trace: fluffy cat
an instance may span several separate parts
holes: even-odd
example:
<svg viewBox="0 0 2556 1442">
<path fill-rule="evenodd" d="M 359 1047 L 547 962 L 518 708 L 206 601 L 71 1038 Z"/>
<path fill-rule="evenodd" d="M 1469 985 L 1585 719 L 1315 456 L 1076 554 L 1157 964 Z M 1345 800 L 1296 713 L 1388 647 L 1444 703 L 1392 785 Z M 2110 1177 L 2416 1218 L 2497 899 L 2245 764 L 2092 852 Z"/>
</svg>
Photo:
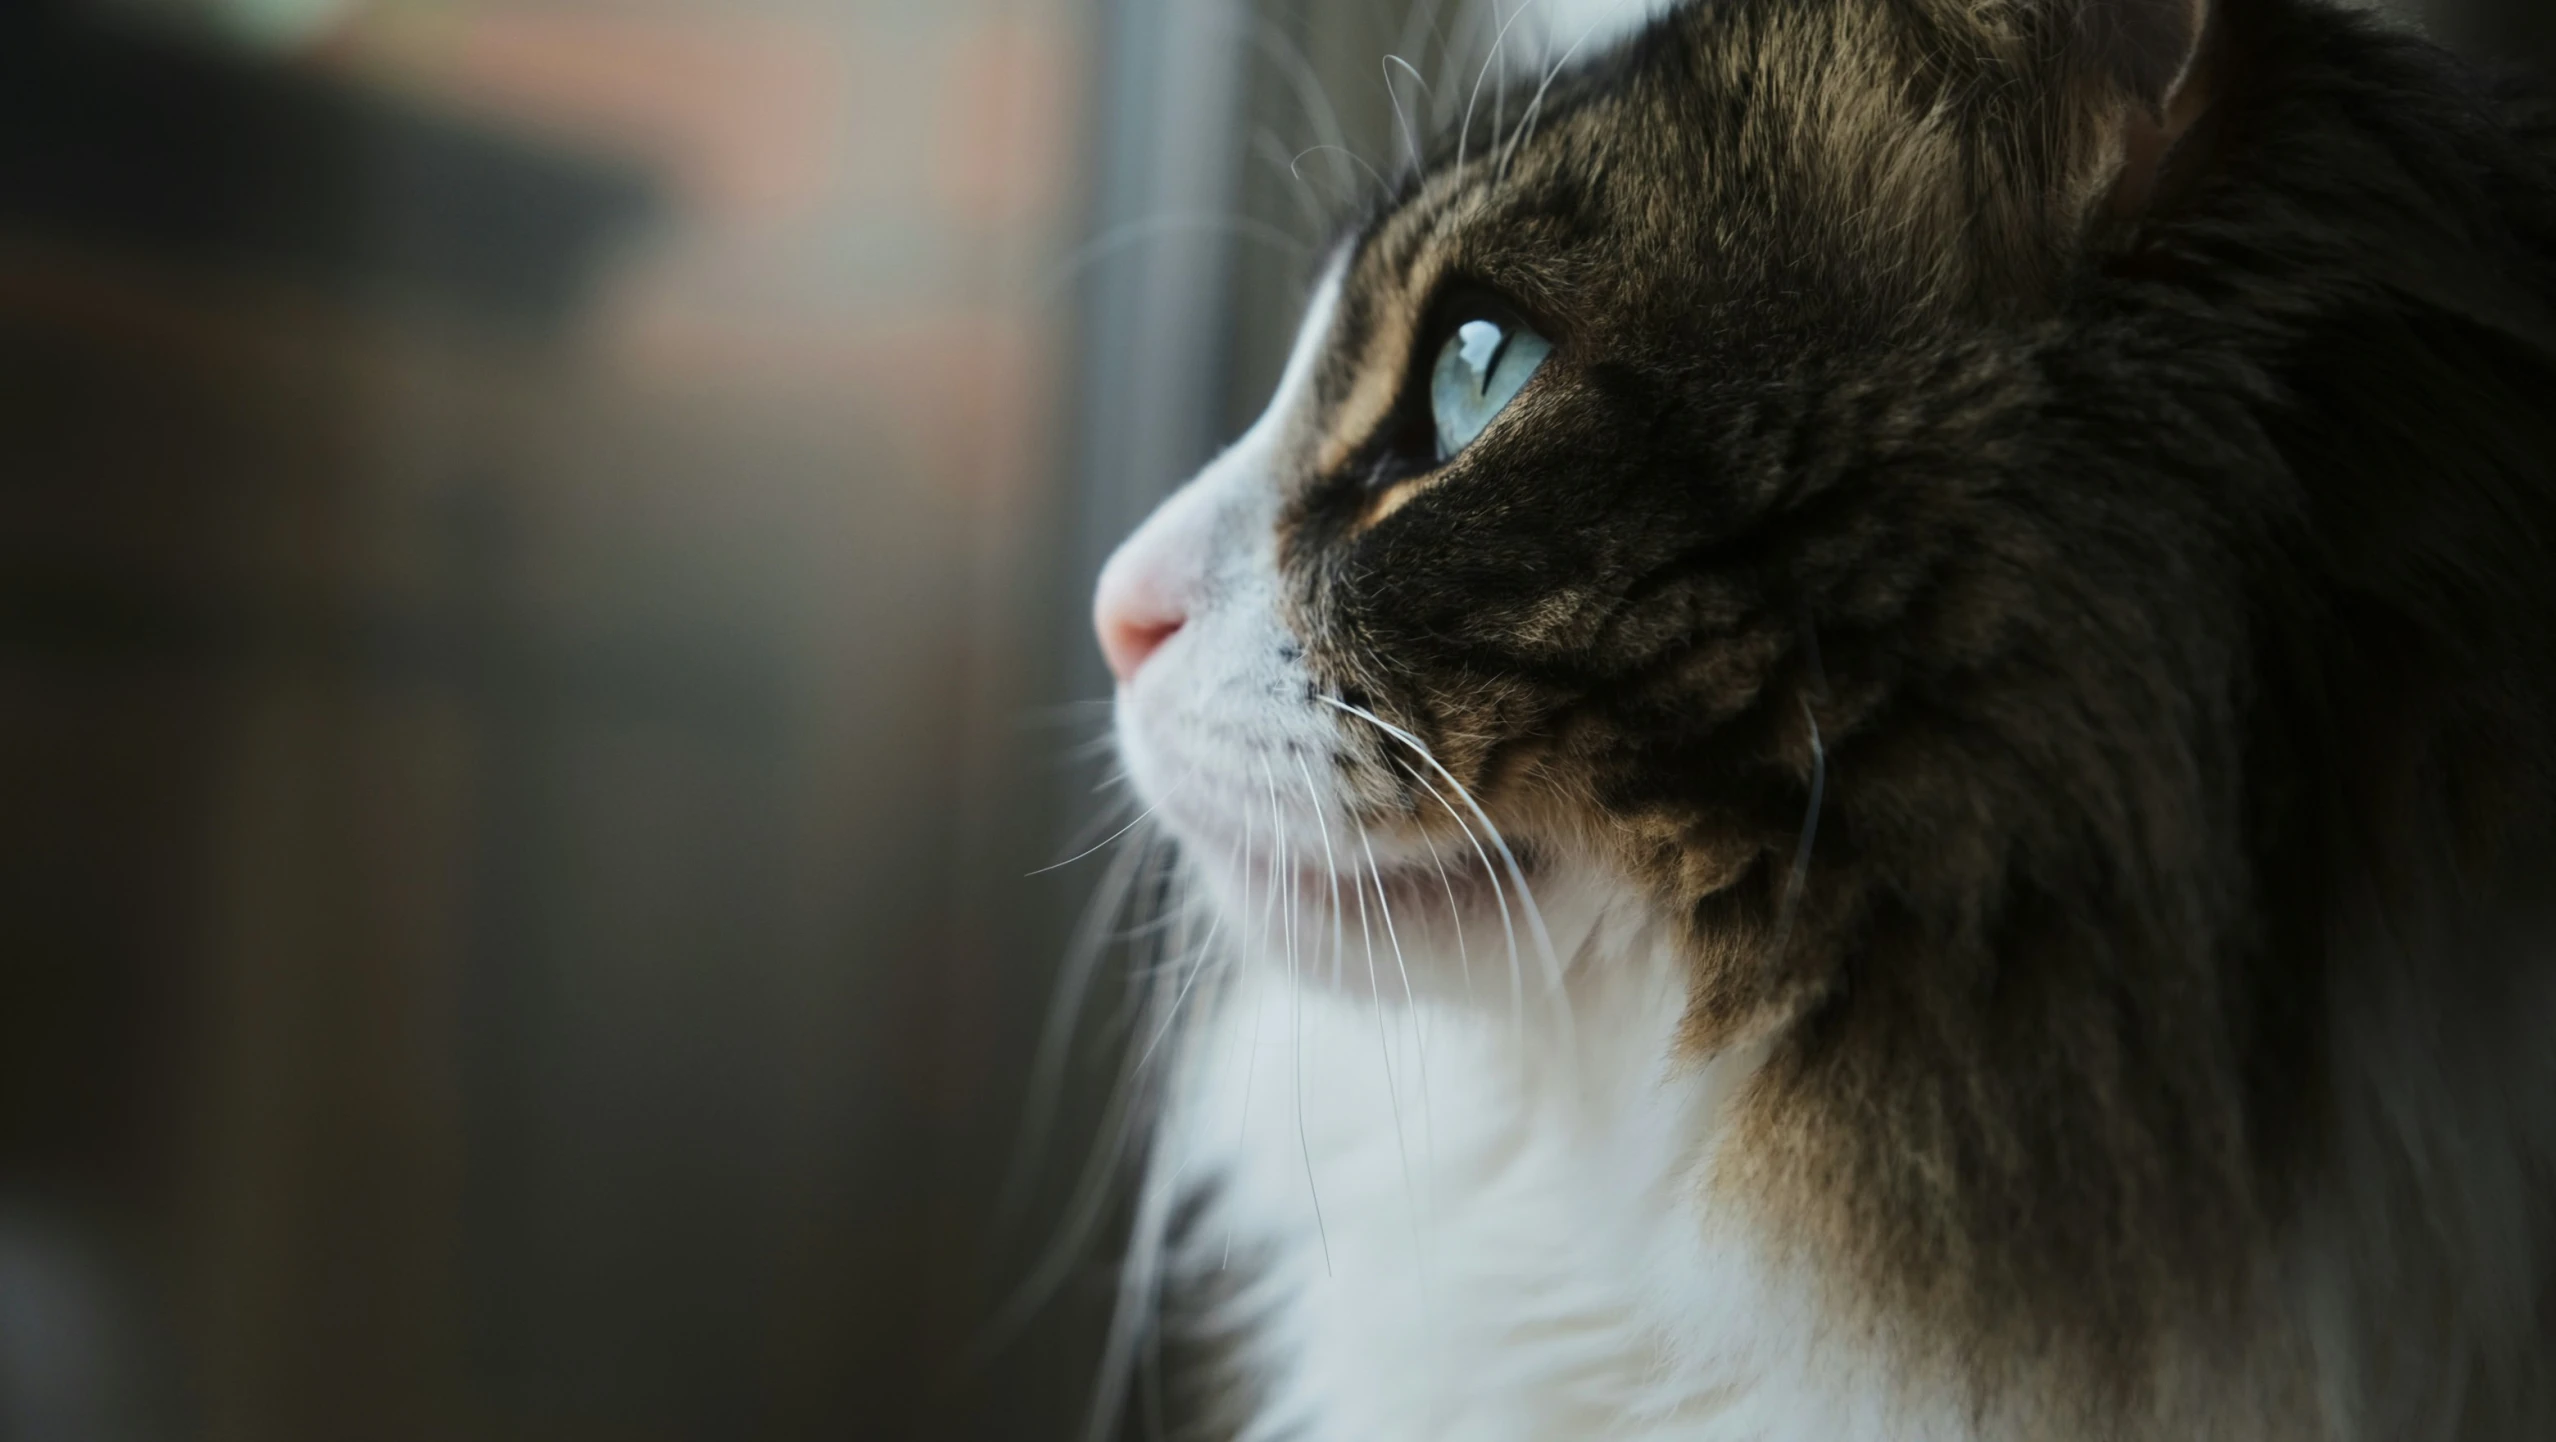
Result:
<svg viewBox="0 0 2556 1442">
<path fill-rule="evenodd" d="M 2556 126 L 2543 102 L 2319 0 L 1703 0 L 1547 77 L 1522 111 L 1470 115 L 1338 248 L 1269 411 L 1113 558 L 1097 601 L 1126 765 L 1213 911 L 1175 1005 L 1118 1355 L 1160 1286 L 1195 1297 L 1189 1324 L 1221 1345 L 1227 1434 L 1244 1439 L 2547 1438 L 2556 1428 L 2556 394 Z"/>
</svg>

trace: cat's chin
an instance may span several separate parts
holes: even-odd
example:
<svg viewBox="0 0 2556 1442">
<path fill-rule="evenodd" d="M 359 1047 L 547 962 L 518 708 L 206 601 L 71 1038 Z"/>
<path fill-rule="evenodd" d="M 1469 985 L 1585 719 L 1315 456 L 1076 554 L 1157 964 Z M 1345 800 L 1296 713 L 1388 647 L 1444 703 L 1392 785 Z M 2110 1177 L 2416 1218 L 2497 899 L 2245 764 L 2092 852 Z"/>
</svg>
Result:
<svg viewBox="0 0 2556 1442">
<path fill-rule="evenodd" d="M 1364 839 L 1334 837 L 1331 857 L 1276 854 L 1266 843 L 1248 853 L 1234 837 L 1184 833 L 1180 847 L 1190 879 L 1212 903 L 1218 926 L 1238 950 L 1318 985 L 1335 985 L 1362 999 L 1377 985 L 1393 998 L 1506 1004 L 1513 965 L 1531 982 L 1546 969 L 1540 938 L 1550 917 L 1557 933 L 1587 930 L 1561 920 L 1556 908 L 1577 915 L 1581 891 L 1522 845 L 1511 855 L 1442 840 L 1371 833 Z"/>
<path fill-rule="evenodd" d="M 1228 918 L 1287 913 L 1327 920 L 1336 906 L 1353 924 L 1363 904 L 1375 925 L 1470 924 L 1478 916 L 1495 925 L 1516 883 L 1493 870 L 1501 862 L 1444 846 L 1388 844 L 1372 838 L 1341 846 L 1336 838 L 1330 855 L 1279 854 L 1269 845 L 1253 848 L 1232 837 L 1182 833 L 1180 849 L 1194 871 L 1211 889 Z"/>
</svg>

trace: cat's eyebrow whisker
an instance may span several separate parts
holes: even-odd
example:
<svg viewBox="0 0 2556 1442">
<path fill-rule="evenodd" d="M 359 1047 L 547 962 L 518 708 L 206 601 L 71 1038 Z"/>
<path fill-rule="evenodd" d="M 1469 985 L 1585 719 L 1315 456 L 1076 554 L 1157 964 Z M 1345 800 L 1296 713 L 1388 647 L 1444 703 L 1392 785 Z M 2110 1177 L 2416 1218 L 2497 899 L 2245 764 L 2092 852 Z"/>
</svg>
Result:
<svg viewBox="0 0 2556 1442">
<path fill-rule="evenodd" d="M 1336 150 L 1357 164 L 1358 169 L 1367 172 L 1367 178 L 1375 182 L 1377 190 L 1388 195 L 1393 194 L 1393 187 L 1385 183 L 1384 175 L 1364 156 L 1344 145 L 1334 145 L 1327 142 L 1317 145 L 1309 145 L 1287 158 L 1287 173 L 1299 180 L 1305 179 L 1304 172 L 1298 167 L 1304 164 L 1305 157 L 1326 150 Z"/>
<path fill-rule="evenodd" d="M 1392 67 L 1398 65 L 1416 81 L 1426 93 L 1428 85 L 1416 69 L 1398 55 L 1388 53 L 1380 59 L 1380 70 L 1398 128 L 1403 138 L 1410 170 L 1415 176 L 1423 167 L 1423 158 L 1414 127 L 1404 110 L 1401 98 L 1394 84 Z"/>
<path fill-rule="evenodd" d="M 1253 43 L 1276 64 L 1296 96 L 1300 109 L 1315 129 L 1320 143 L 1302 153 L 1324 148 L 1355 162 L 1374 175 L 1374 169 L 1350 148 L 1336 106 L 1302 47 L 1265 15 L 1257 15 L 1252 22 Z M 1343 168 L 1344 187 L 1353 185 L 1355 173 Z"/>
<path fill-rule="evenodd" d="M 1284 177 L 1293 183 L 1281 187 L 1291 198 L 1307 228 L 1319 233 L 1331 227 L 1330 211 L 1314 183 L 1291 169 L 1291 152 L 1275 130 L 1266 123 L 1252 126 L 1248 144 L 1251 157 L 1265 167 L 1273 178 Z"/>
<path fill-rule="evenodd" d="M 1085 271 L 1127 249 L 1172 235 L 1198 233 L 1215 234 L 1267 246 L 1299 262 L 1313 256 L 1314 244 L 1264 220 L 1241 215 L 1174 211 L 1136 218 L 1110 227 L 1063 257 L 1035 282 L 1032 294 L 1042 303 L 1050 302 Z"/>
<path fill-rule="evenodd" d="M 1433 38 L 1438 46 L 1442 66 L 1450 48 L 1446 37 L 1438 22 L 1441 0 L 1423 0 L 1406 11 L 1404 26 L 1391 57 L 1410 71 L 1417 80 L 1421 73 L 1400 57 L 1404 51 L 1426 55 L 1425 44 Z M 1434 116 L 1437 97 L 1434 88 L 1422 80 L 1423 90 L 1433 98 L 1433 127 L 1440 122 Z"/>
<path fill-rule="evenodd" d="M 1483 84 L 1500 57 L 1509 31 L 1524 14 L 1533 0 L 1525 0 L 1507 17 L 1495 34 L 1492 45 L 1474 80 L 1458 132 L 1458 150 L 1454 170 L 1459 173 L 1463 170 L 1470 128 Z"/>
<path fill-rule="evenodd" d="M 1531 139 L 1548 91 L 1555 80 L 1592 36 L 1622 8 L 1624 0 L 1615 0 L 1605 12 L 1590 21 L 1570 47 L 1547 68 L 1538 87 L 1522 115 L 1517 128 L 1512 131 L 1497 169 L 1502 181 L 1507 179 L 1514 157 L 1524 140 Z"/>
</svg>

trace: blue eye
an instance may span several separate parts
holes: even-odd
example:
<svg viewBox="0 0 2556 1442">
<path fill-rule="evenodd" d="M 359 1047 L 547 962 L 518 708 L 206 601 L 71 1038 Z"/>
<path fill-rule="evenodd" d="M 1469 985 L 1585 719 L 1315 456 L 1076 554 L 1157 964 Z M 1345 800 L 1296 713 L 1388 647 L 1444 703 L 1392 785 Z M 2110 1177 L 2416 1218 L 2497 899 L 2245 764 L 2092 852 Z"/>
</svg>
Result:
<svg viewBox="0 0 2556 1442">
<path fill-rule="evenodd" d="M 1527 383 L 1553 349 L 1549 341 L 1514 320 L 1479 318 L 1460 324 L 1448 338 L 1435 361 L 1430 382 L 1430 400 L 1436 436 L 1436 460 L 1442 464 L 1478 436 Z"/>
</svg>

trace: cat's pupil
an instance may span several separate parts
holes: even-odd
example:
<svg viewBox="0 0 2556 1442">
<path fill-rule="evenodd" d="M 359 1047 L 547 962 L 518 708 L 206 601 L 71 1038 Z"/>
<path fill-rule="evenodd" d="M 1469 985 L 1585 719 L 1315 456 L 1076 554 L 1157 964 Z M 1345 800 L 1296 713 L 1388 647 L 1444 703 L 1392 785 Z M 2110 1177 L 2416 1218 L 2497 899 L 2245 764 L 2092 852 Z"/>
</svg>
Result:
<svg viewBox="0 0 2556 1442">
<path fill-rule="evenodd" d="M 1550 342 L 1522 325 L 1478 316 L 1457 325 L 1444 342 L 1434 364 L 1430 384 L 1430 403 L 1435 432 L 1435 461 L 1443 464 L 1481 433 L 1525 385 L 1551 350 Z"/>
</svg>

